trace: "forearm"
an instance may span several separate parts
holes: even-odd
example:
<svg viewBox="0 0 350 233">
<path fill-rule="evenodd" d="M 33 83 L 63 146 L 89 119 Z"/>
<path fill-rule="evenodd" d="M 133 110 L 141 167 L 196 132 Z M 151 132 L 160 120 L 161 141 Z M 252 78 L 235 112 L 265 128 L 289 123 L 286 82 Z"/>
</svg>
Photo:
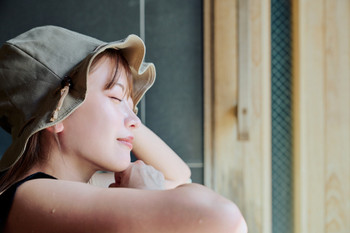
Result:
<svg viewBox="0 0 350 233">
<path fill-rule="evenodd" d="M 141 126 L 133 132 L 135 137 L 133 145 L 133 152 L 137 158 L 152 166 L 163 173 L 165 177 L 166 181 L 166 186 L 169 188 L 175 187 L 178 185 L 185 183 L 190 179 L 191 173 L 189 168 L 183 160 L 162 140 L 158 136 L 145 126 L 141 124 Z"/>
</svg>

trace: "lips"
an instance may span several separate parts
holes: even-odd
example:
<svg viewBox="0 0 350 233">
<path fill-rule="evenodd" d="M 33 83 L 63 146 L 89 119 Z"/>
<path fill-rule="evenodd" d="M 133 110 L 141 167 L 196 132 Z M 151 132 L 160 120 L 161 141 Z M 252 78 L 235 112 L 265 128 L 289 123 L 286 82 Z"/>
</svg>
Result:
<svg viewBox="0 0 350 233">
<path fill-rule="evenodd" d="M 133 144 L 132 146 L 133 140 L 134 138 L 131 136 L 123 138 L 118 138 L 117 141 L 118 141 L 129 148 L 131 151 L 133 147 Z"/>
</svg>

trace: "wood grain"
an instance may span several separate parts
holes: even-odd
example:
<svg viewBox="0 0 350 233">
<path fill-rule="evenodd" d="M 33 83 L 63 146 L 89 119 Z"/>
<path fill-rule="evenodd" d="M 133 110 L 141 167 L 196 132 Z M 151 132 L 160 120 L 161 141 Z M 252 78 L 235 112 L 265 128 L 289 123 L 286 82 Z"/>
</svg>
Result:
<svg viewBox="0 0 350 233">
<path fill-rule="evenodd" d="M 294 169 L 295 187 L 295 233 L 341 233 L 350 232 L 350 113 L 350 45 L 349 41 L 350 35 L 350 1 L 346 0 L 304 1 L 298 0 L 293 7 L 295 24 L 294 31 L 294 85 L 295 165 Z"/>
<path fill-rule="evenodd" d="M 248 37 L 246 42 L 248 47 L 247 60 L 245 66 L 249 71 L 250 78 L 247 104 L 250 112 L 249 141 L 238 141 L 237 122 L 238 86 L 238 62 L 239 58 L 238 45 L 238 18 L 239 1 L 224 0 L 220 1 L 208 1 L 204 2 L 205 9 L 204 42 L 205 66 L 210 66 L 204 68 L 205 76 L 205 93 L 212 96 L 205 103 L 205 108 L 211 109 L 211 113 L 205 110 L 205 138 L 210 139 L 212 147 L 205 149 L 206 163 L 211 162 L 205 165 L 205 181 L 215 190 L 232 200 L 240 207 L 248 224 L 249 232 L 258 233 L 271 233 L 271 137 L 270 66 L 270 1 L 246 0 L 248 6 L 245 13 L 249 19 L 247 27 Z"/>
</svg>

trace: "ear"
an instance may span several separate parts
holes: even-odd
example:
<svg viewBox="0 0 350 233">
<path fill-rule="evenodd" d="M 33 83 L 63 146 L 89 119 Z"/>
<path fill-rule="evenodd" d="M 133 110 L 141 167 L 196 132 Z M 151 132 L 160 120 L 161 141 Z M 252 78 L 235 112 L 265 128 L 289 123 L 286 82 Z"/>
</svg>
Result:
<svg viewBox="0 0 350 233">
<path fill-rule="evenodd" d="M 47 128 L 48 131 L 52 133 L 59 133 L 63 131 L 64 130 L 64 126 L 62 122 L 60 122 L 56 124 Z"/>
</svg>

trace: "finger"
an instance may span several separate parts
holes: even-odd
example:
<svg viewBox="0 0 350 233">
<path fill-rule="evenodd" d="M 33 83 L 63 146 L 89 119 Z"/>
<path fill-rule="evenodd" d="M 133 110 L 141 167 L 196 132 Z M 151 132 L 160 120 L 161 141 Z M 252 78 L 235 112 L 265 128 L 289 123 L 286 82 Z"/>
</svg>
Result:
<svg viewBox="0 0 350 233">
<path fill-rule="evenodd" d="M 139 165 L 144 165 L 145 163 L 141 160 L 137 160 L 133 163 Z"/>
</svg>

